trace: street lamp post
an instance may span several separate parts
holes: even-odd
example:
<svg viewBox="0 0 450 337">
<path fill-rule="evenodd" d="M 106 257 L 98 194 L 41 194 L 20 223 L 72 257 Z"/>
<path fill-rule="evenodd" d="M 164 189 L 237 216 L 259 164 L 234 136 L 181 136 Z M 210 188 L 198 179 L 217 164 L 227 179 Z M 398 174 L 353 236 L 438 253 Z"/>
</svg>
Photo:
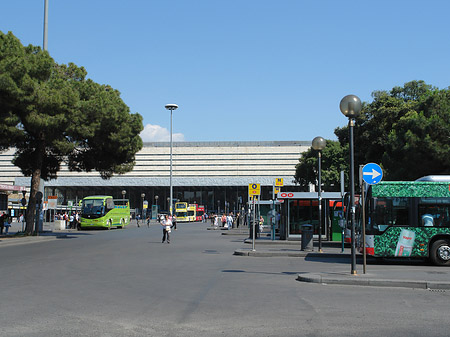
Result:
<svg viewBox="0 0 450 337">
<path fill-rule="evenodd" d="M 318 136 L 313 139 L 312 143 L 312 147 L 313 149 L 318 151 L 318 205 L 319 215 L 318 213 L 319 221 L 319 247 L 318 249 L 319 253 L 323 253 L 322 246 L 322 241 L 321 237 L 322 231 L 322 207 L 321 184 L 321 151 L 325 148 L 326 144 L 326 140 L 322 137 Z"/>
<path fill-rule="evenodd" d="M 156 214 L 155 219 L 157 219 L 159 210 L 158 209 L 158 201 L 159 197 L 157 194 L 155 197 L 156 210 Z"/>
<path fill-rule="evenodd" d="M 141 214 L 141 218 L 144 219 L 144 203 L 145 193 L 143 193 L 141 194 L 142 202 L 142 207 Z"/>
<path fill-rule="evenodd" d="M 45 0 L 44 3 L 44 23 L 43 42 L 43 49 L 44 51 L 48 51 L 48 0 Z"/>
<path fill-rule="evenodd" d="M 351 274 L 356 276 L 356 259 L 355 236 L 355 212 L 354 199 L 355 195 L 354 180 L 354 153 L 353 130 L 355 123 L 355 119 L 359 114 L 361 110 L 362 106 L 360 98 L 354 95 L 347 95 L 341 100 L 340 105 L 340 110 L 345 116 L 349 118 L 349 141 L 350 149 L 349 147 L 350 155 L 350 202 L 351 224 Z"/>
<path fill-rule="evenodd" d="M 178 106 L 177 104 L 166 104 L 165 107 L 168 110 L 170 110 L 170 197 L 169 212 L 171 217 L 173 215 L 172 206 L 173 195 L 172 174 L 172 163 L 173 139 L 172 124 L 172 120 L 173 110 L 177 110 Z"/>
</svg>

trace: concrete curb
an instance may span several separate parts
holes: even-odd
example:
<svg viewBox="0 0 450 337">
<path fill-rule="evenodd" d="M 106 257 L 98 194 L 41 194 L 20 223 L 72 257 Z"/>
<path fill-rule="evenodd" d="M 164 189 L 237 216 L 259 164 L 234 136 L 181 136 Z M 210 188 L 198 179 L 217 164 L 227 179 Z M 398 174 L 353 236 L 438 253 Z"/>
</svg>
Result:
<svg viewBox="0 0 450 337">
<path fill-rule="evenodd" d="M 312 251 L 302 251 L 298 250 L 294 251 L 266 251 L 268 250 L 258 251 L 259 250 L 254 251 L 247 249 L 239 249 L 235 251 L 233 255 L 240 256 L 265 257 L 312 257 L 325 258 L 323 257 L 330 258 L 350 258 L 350 254 L 342 253 L 320 253 Z"/>
<path fill-rule="evenodd" d="M 321 274 L 306 273 L 304 274 L 298 274 L 297 280 L 301 282 L 327 284 L 337 284 L 344 285 L 363 286 L 386 287 L 399 287 L 417 289 L 435 289 L 439 290 L 450 289 L 450 282 L 427 281 L 421 280 L 405 280 L 383 279 L 368 278 L 367 276 L 357 275 L 349 275 L 348 277 L 335 275 L 333 276 Z"/>
<path fill-rule="evenodd" d="M 273 251 L 275 252 L 262 251 L 240 250 L 236 250 L 233 255 L 240 256 L 264 257 L 306 257 L 308 254 L 308 252 L 300 252 L 302 251 L 294 252 L 281 252 Z"/>
</svg>

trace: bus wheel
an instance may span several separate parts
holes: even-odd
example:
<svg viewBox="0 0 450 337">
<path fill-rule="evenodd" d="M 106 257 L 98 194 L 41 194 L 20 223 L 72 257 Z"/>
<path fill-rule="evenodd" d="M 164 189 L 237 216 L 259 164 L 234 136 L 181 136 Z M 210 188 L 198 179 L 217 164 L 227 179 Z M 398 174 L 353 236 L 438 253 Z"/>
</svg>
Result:
<svg viewBox="0 0 450 337">
<path fill-rule="evenodd" d="M 447 240 L 437 240 L 432 244 L 430 252 L 430 257 L 433 264 L 441 266 L 450 266 L 450 242 Z"/>
</svg>

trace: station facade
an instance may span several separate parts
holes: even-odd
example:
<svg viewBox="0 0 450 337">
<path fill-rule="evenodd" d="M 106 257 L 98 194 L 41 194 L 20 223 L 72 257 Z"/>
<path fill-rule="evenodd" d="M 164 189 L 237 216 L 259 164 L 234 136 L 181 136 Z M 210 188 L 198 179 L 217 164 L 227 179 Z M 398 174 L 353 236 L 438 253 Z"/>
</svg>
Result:
<svg viewBox="0 0 450 337">
<path fill-rule="evenodd" d="M 225 212 L 239 210 L 248 200 L 248 184 L 261 184 L 261 200 L 272 200 L 272 188 L 275 178 L 283 178 L 284 184 L 283 190 L 295 191 L 299 190 L 294 181 L 295 167 L 302 153 L 310 148 L 312 142 L 300 141 L 271 141 L 255 142 L 173 142 L 173 165 L 172 180 L 174 200 L 204 205 L 208 212 Z M 84 197 L 90 195 L 110 195 L 116 198 L 122 198 L 124 193 L 129 200 L 132 209 L 140 210 L 157 204 L 160 210 L 168 210 L 170 198 L 170 142 L 165 142 L 144 143 L 143 148 L 136 155 L 136 164 L 133 170 L 123 175 L 118 175 L 104 181 L 97 172 L 70 172 L 64 164 L 56 179 L 44 183 L 44 201 L 50 196 L 57 196 L 59 205 L 76 204 Z M 25 187 L 29 189 L 31 178 L 22 176 L 19 168 L 12 165 L 14 150 L 9 150 L 0 154 L 0 183 Z"/>
</svg>

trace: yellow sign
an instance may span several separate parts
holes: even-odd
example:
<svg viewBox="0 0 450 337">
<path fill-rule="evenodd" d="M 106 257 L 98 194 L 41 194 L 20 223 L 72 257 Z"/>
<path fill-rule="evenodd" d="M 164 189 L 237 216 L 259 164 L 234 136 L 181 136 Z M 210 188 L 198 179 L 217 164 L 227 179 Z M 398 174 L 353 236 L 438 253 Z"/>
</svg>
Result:
<svg viewBox="0 0 450 337">
<path fill-rule="evenodd" d="M 259 196 L 260 194 L 260 184 L 249 184 L 249 196 L 255 196 L 255 195 Z"/>
<path fill-rule="evenodd" d="M 275 187 L 274 190 L 274 194 L 277 194 L 281 192 L 281 188 L 279 187 Z"/>
<path fill-rule="evenodd" d="M 283 178 L 276 178 L 275 181 L 275 186 L 282 187 L 283 187 Z"/>
</svg>

